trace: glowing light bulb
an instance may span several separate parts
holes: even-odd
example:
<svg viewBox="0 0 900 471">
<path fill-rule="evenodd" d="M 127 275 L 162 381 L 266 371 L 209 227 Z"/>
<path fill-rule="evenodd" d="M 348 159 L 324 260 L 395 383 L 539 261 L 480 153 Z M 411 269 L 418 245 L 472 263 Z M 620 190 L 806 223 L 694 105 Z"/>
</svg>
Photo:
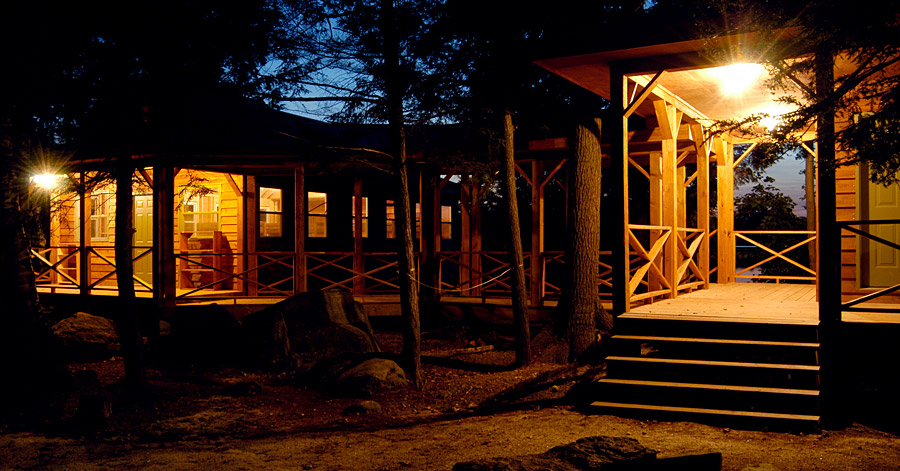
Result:
<svg viewBox="0 0 900 471">
<path fill-rule="evenodd" d="M 761 64 L 747 63 L 740 63 L 727 66 L 719 67 L 712 70 L 712 71 L 719 81 L 722 92 L 727 95 L 738 95 L 742 93 L 758 81 L 765 69 Z"/>
<path fill-rule="evenodd" d="M 776 127 L 780 124 L 780 120 L 776 117 L 770 116 L 766 116 L 760 120 L 759 124 L 765 128 L 769 132 L 774 131 Z"/>
<path fill-rule="evenodd" d="M 47 189 L 52 189 L 56 187 L 58 176 L 51 174 L 40 174 L 32 177 L 32 181 L 37 185 L 42 188 Z"/>
</svg>

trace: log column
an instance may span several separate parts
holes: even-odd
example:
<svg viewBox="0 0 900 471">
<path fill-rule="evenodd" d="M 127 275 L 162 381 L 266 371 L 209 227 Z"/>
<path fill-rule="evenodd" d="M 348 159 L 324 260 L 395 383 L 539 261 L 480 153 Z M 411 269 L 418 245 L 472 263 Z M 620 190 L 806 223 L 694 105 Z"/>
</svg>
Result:
<svg viewBox="0 0 900 471">
<path fill-rule="evenodd" d="M 610 99 L 612 115 L 610 121 L 611 134 L 610 147 L 612 177 L 611 181 L 612 207 L 610 213 L 613 223 L 619 222 L 620 226 L 612 229 L 619 234 L 618 242 L 613 244 L 613 259 L 611 263 L 613 274 L 613 314 L 616 315 L 628 312 L 630 305 L 629 279 L 630 267 L 629 253 L 630 239 L 629 235 L 628 180 L 628 128 L 626 112 L 628 106 L 627 79 L 617 64 L 611 63 L 610 68 L 611 98 Z"/>
<path fill-rule="evenodd" d="M 680 197 L 683 187 L 683 180 L 679 181 L 676 145 L 682 114 L 673 106 L 661 100 L 653 102 L 663 139 L 661 143 L 662 177 L 662 225 L 668 227 L 671 232 L 665 244 L 663 273 L 670 284 L 670 297 L 676 297 L 678 292 L 678 284 L 677 273 L 679 262 L 678 240 L 681 235 L 678 231 L 679 223 L 679 211 Z"/>
<path fill-rule="evenodd" d="M 532 307 L 538 307 L 543 305 L 544 283 L 544 275 L 542 254 L 544 250 L 544 190 L 545 182 L 543 176 L 543 166 L 541 161 L 533 160 L 531 164 L 532 199 L 531 232 L 531 256 L 530 264 L 531 270 L 530 302 Z"/>
<path fill-rule="evenodd" d="M 708 290 L 709 286 L 710 254 L 709 237 L 710 220 L 709 167 L 710 144 L 707 140 L 702 125 L 694 123 L 691 127 L 692 135 L 696 147 L 697 175 L 697 224 L 703 238 L 699 249 L 699 266 L 704 282 L 703 288 Z"/>
<path fill-rule="evenodd" d="M 307 291 L 307 267 L 305 251 L 305 244 L 307 233 L 307 196 L 305 186 L 305 169 L 302 164 L 294 168 L 295 212 L 294 219 L 295 253 L 294 276 L 294 294 Z"/>
<path fill-rule="evenodd" d="M 717 183 L 718 253 L 718 269 L 717 282 L 725 284 L 735 282 L 735 273 L 736 269 L 735 260 L 734 207 L 734 195 L 733 191 L 734 179 L 733 164 L 734 160 L 733 147 L 723 138 L 718 136 L 713 139 L 714 152 L 716 153 Z"/>
<path fill-rule="evenodd" d="M 156 166 L 153 172 L 154 183 L 153 187 L 154 223 L 153 238 L 155 249 L 153 253 L 154 266 L 153 277 L 154 294 L 160 307 L 167 308 L 174 307 L 176 295 L 176 268 L 174 250 L 174 223 L 175 219 L 174 208 L 174 181 L 175 173 L 173 168 L 168 166 Z"/>
</svg>

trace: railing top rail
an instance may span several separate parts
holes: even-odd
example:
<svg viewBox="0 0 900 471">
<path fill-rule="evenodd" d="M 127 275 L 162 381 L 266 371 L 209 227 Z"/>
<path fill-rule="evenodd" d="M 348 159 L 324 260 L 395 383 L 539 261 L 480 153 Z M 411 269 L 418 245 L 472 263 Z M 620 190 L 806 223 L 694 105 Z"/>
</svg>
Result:
<svg viewBox="0 0 900 471">
<path fill-rule="evenodd" d="M 778 235 L 816 235 L 818 231 L 802 230 L 734 230 L 734 233 L 747 234 L 755 234 Z"/>
<path fill-rule="evenodd" d="M 886 219 L 884 220 L 852 220 L 836 221 L 836 224 L 839 226 L 869 225 L 890 224 L 900 224 L 900 219 Z"/>
</svg>

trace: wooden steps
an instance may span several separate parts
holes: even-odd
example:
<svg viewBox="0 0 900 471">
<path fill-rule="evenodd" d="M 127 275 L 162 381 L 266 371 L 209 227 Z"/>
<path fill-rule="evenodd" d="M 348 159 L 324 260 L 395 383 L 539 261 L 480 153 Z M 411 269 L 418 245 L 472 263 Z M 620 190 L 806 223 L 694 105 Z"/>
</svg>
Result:
<svg viewBox="0 0 900 471">
<path fill-rule="evenodd" d="M 784 325 L 764 323 L 729 322 L 693 319 L 689 322 L 682 320 L 620 317 L 616 321 L 616 332 L 610 345 L 611 351 L 607 358 L 607 376 L 595 382 L 592 406 L 624 413 L 642 411 L 665 415 L 773 420 L 815 425 L 819 422 L 819 379 L 817 326 L 793 323 Z"/>
</svg>

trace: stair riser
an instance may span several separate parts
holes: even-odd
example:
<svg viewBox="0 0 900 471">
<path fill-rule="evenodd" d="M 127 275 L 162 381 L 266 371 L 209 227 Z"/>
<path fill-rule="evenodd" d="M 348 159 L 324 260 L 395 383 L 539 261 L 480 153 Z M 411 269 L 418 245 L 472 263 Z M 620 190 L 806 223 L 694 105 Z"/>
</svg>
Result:
<svg viewBox="0 0 900 471">
<path fill-rule="evenodd" d="M 818 342 L 818 326 L 808 325 L 786 325 L 720 322 L 656 320 L 650 319 L 630 319 L 621 317 L 614 320 L 614 330 L 616 334 L 628 334 L 677 337 L 721 338 L 734 339 L 803 342 Z"/>
<path fill-rule="evenodd" d="M 657 340 L 645 341 L 628 339 L 624 340 L 614 339 L 611 348 L 612 355 L 621 356 L 719 361 L 728 361 L 807 365 L 818 365 L 817 349 L 810 347 L 796 347 L 763 345 L 727 344 L 662 341 Z"/>
<path fill-rule="evenodd" d="M 607 377 L 612 378 L 693 383 L 712 384 L 722 384 L 765 387 L 805 389 L 818 389 L 818 371 L 790 370 L 763 368 L 695 365 L 664 363 L 648 363 L 631 361 L 607 360 Z"/>
<path fill-rule="evenodd" d="M 818 396 L 814 396 L 737 391 L 727 391 L 702 389 L 597 383 L 594 398 L 601 401 L 660 405 L 661 406 L 670 406 L 781 413 L 815 415 L 818 409 Z"/>
</svg>

